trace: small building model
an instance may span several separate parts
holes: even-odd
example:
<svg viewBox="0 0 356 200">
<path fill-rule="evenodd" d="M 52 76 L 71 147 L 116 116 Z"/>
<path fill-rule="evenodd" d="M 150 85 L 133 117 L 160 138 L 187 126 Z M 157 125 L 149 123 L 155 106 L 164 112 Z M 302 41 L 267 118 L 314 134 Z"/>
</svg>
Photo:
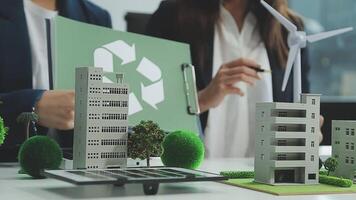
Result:
<svg viewBox="0 0 356 200">
<path fill-rule="evenodd" d="M 332 120 L 332 156 L 338 160 L 338 164 L 334 173 L 335 176 L 346 178 L 353 180 L 356 179 L 356 147 L 355 149 L 356 141 L 356 137 L 355 133 L 356 127 L 356 121 L 346 121 Z"/>
<path fill-rule="evenodd" d="M 301 94 L 301 103 L 258 103 L 256 107 L 256 139 L 255 164 L 255 181 L 257 182 L 274 185 L 279 184 L 318 184 L 319 178 L 319 140 L 318 133 L 320 121 L 320 95 L 306 94 Z"/>
<path fill-rule="evenodd" d="M 126 167 L 127 159 L 127 145 L 128 123 L 128 85 L 123 83 L 123 74 L 116 74 L 117 83 L 103 83 L 103 68 L 83 67 L 76 69 L 75 98 L 75 116 L 73 169 L 102 169 L 110 167 Z"/>
</svg>

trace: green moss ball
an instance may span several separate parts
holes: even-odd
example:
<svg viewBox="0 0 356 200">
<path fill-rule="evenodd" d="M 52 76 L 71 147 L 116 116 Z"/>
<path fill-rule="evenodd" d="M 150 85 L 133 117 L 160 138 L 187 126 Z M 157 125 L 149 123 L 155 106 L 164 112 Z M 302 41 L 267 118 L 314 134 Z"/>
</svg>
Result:
<svg viewBox="0 0 356 200">
<path fill-rule="evenodd" d="M 57 142 L 52 139 L 46 136 L 35 136 L 30 138 L 22 144 L 21 149 L 20 147 L 18 158 L 23 171 L 31 176 L 35 178 L 44 178 L 42 172 L 46 169 L 58 169 L 61 163 L 63 155 L 61 150 Z"/>
<path fill-rule="evenodd" d="M 204 145 L 200 138 L 196 134 L 192 132 L 186 131 L 177 131 L 173 132 L 166 136 L 162 144 L 163 152 L 161 159 L 164 165 L 168 167 L 178 167 L 190 169 L 195 169 L 199 167 L 202 162 L 204 158 Z"/>
</svg>

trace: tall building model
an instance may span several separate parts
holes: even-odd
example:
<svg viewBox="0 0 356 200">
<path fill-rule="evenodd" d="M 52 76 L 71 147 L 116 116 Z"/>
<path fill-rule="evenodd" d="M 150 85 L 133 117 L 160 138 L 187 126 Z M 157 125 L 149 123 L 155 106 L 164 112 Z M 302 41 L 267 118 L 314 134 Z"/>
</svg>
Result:
<svg viewBox="0 0 356 200">
<path fill-rule="evenodd" d="M 344 121 L 332 120 L 332 156 L 338 160 L 338 165 L 334 174 L 335 175 L 341 177 L 348 178 L 352 180 L 356 179 L 356 147 L 355 149 L 356 141 L 356 137 L 355 133 L 356 127 L 356 121 Z"/>
<path fill-rule="evenodd" d="M 301 103 L 258 103 L 256 107 L 256 141 L 255 170 L 255 181 L 262 183 L 275 185 L 276 184 L 318 184 L 319 178 L 319 142 L 318 133 L 320 121 L 320 95 L 306 94 L 301 94 Z"/>
<path fill-rule="evenodd" d="M 103 69 L 91 67 L 76 68 L 75 99 L 75 118 L 74 141 L 74 146 L 73 165 L 74 169 L 101 169 L 111 167 L 121 167 L 126 166 L 127 158 L 127 145 L 128 123 L 128 85 L 123 83 L 123 74 L 116 74 L 117 83 L 103 83 Z"/>
</svg>

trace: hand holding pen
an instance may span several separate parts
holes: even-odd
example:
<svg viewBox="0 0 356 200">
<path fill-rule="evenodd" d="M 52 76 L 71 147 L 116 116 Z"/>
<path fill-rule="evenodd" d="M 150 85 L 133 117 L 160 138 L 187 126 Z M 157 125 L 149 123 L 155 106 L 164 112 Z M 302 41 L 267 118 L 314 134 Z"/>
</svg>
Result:
<svg viewBox="0 0 356 200">
<path fill-rule="evenodd" d="M 253 60 L 242 58 L 223 64 L 219 69 L 215 76 L 206 88 L 200 91 L 199 92 L 199 102 L 201 113 L 220 104 L 226 95 L 236 94 L 240 96 L 245 96 L 244 92 L 240 88 L 236 86 L 236 83 L 243 82 L 248 84 L 252 86 L 255 85 L 256 81 L 261 80 L 261 78 L 258 73 L 267 73 L 268 71 L 260 68 L 262 67 Z"/>
</svg>

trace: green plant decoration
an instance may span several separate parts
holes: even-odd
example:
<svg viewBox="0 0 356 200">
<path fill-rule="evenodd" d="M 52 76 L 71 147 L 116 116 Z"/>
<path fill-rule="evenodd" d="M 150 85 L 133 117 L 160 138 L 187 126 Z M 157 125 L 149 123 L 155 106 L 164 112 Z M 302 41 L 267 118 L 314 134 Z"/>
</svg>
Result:
<svg viewBox="0 0 356 200">
<path fill-rule="evenodd" d="M 334 172 L 336 170 L 338 163 L 339 162 L 335 159 L 337 158 L 332 157 L 328 158 L 324 163 L 324 166 L 327 171 L 328 171 L 327 176 L 329 176 L 330 172 Z"/>
<path fill-rule="evenodd" d="M 202 162 L 204 158 L 204 145 L 200 138 L 194 133 L 187 131 L 178 131 L 168 134 L 162 143 L 163 150 L 163 154 L 161 155 L 161 159 L 164 165 L 168 167 L 180 167 L 190 169 L 195 169 L 199 167 Z"/>
<path fill-rule="evenodd" d="M 39 116 L 33 111 L 31 112 L 24 112 L 19 115 L 16 120 L 18 124 L 19 123 L 22 124 L 26 124 L 26 139 L 30 138 L 29 137 L 29 126 L 31 122 L 34 128 L 35 135 L 37 135 L 37 130 L 35 125 L 39 120 Z"/>
<path fill-rule="evenodd" d="M 6 127 L 5 126 L 3 118 L 0 117 L 0 147 L 4 142 L 8 132 L 8 128 Z"/>
<path fill-rule="evenodd" d="M 340 187 L 345 187 L 347 188 L 352 186 L 353 185 L 353 181 L 349 179 L 347 179 L 331 176 L 320 175 L 319 178 L 319 183 L 327 184 L 328 185 L 332 185 Z"/>
<path fill-rule="evenodd" d="M 18 157 L 23 172 L 24 172 L 35 178 L 44 178 L 43 174 L 42 174 L 45 169 L 58 169 L 61 163 L 63 157 L 62 152 L 57 142 L 50 138 L 46 136 L 33 136 L 24 142 L 21 146 Z"/>
<path fill-rule="evenodd" d="M 165 136 L 164 130 L 161 130 L 158 124 L 151 121 L 141 121 L 139 124 L 132 128 L 132 133 L 129 134 L 128 139 L 128 156 L 134 159 L 138 158 L 142 160 L 147 159 L 147 167 L 150 167 L 150 156 L 159 156 L 162 152 L 161 144 Z"/>
</svg>

